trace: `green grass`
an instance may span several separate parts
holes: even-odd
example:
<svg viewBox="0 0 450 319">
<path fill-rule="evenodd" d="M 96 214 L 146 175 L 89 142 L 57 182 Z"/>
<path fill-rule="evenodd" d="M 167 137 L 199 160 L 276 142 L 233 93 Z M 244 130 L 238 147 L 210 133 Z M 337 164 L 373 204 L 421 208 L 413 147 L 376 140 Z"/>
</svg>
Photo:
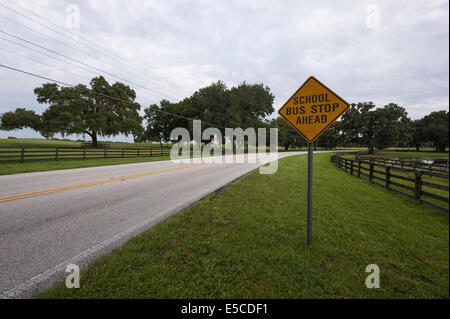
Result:
<svg viewBox="0 0 450 319">
<path fill-rule="evenodd" d="M 449 154 L 448 153 L 426 152 L 384 152 L 377 152 L 373 155 L 364 155 L 363 158 L 375 158 L 406 159 L 410 158 L 421 159 L 439 159 L 448 158 Z M 430 177 L 424 174 L 422 178 L 423 181 L 441 185 L 448 186 L 449 182 L 448 178 L 443 178 L 435 176 L 434 177 Z M 423 185 L 421 190 L 447 198 L 449 198 L 449 192 L 425 185 Z M 390 174 L 406 177 L 414 180 L 415 176 L 414 172 L 403 172 L 392 169 Z M 427 196 L 423 196 L 423 199 L 434 204 L 448 209 L 448 204 L 443 201 L 434 199 Z M 395 177 L 391 177 L 391 181 L 411 187 L 415 186 L 414 181 L 406 181 Z M 374 176 L 385 179 L 385 168 L 377 166 L 375 166 L 375 171 Z M 414 191 L 405 189 L 395 185 L 391 185 L 390 187 L 395 190 L 405 193 L 411 196 L 414 196 Z M 353 154 L 346 154 L 342 157 L 355 160 L 355 155 Z M 371 165 L 363 163 L 361 167 L 369 169 Z M 393 167 L 402 168 L 402 165 L 393 165 Z M 362 170 L 362 172 L 368 174 L 368 170 Z M 376 180 L 377 183 L 385 183 L 382 181 Z M 423 171 L 428 171 L 425 166 Z M 362 176 L 362 178 L 367 179 L 367 177 Z M 412 167 L 404 167 L 408 169 Z M 358 173 L 354 172 L 355 176 Z"/>
<path fill-rule="evenodd" d="M 125 159 L 118 158 L 108 159 L 103 159 L 103 150 L 88 150 L 87 155 L 89 161 L 82 161 L 83 150 L 63 149 L 59 149 L 59 162 L 54 161 L 56 147 L 64 148 L 71 147 L 77 148 L 81 147 L 81 142 L 71 141 L 63 141 L 39 139 L 0 139 L 0 156 L 10 156 L 0 159 L 0 175 L 41 171 L 57 170 L 75 168 L 134 163 L 150 161 L 169 160 L 168 156 L 161 157 L 133 158 L 136 154 L 136 151 L 129 151 L 125 152 Z M 109 143 L 111 149 L 125 148 L 136 149 L 143 149 L 156 148 L 153 153 L 158 152 L 160 145 L 147 143 L 135 143 L 115 142 Z M 3 160 L 20 160 L 21 146 L 27 149 L 25 153 L 27 159 L 39 159 L 39 161 L 20 163 L 9 163 L 1 162 Z M 81 158 L 76 160 L 61 160 L 65 157 L 76 157 Z M 119 153 L 112 154 L 108 153 L 108 157 L 120 157 Z M 47 147 L 51 149 L 43 152 L 42 147 Z M 12 147 L 16 148 L 1 149 L 1 146 Z M 306 148 L 301 149 L 291 149 L 291 151 L 306 150 Z M 279 151 L 284 151 L 284 147 L 279 147 Z M 167 147 L 170 144 L 163 144 Z M 45 158 L 49 160 L 42 160 Z"/>
<path fill-rule="evenodd" d="M 26 162 L 22 164 L 20 163 L 4 163 L 0 164 L 0 175 L 43 171 L 58 170 L 87 167 L 101 166 L 125 164 L 166 160 L 170 160 L 170 157 L 165 157 L 137 158 L 99 159 L 95 159 L 83 161 L 84 160 L 64 160 L 56 162 L 54 161 Z"/>
<path fill-rule="evenodd" d="M 306 156 L 296 156 L 280 159 L 278 172 L 273 175 L 261 175 L 256 171 L 231 184 L 223 190 L 210 195 L 157 225 L 106 256 L 101 257 L 82 272 L 81 289 L 69 290 L 61 283 L 38 297 L 43 298 L 449 298 L 449 215 L 434 211 L 349 175 L 330 163 L 330 154 L 317 154 L 314 164 L 313 246 L 309 247 L 305 245 L 306 203 Z M 365 287 L 366 266 L 374 263 L 380 267 L 380 289 L 369 289 Z"/>
<path fill-rule="evenodd" d="M 82 147 L 82 142 L 72 141 L 53 140 L 39 139 L 0 139 L 0 146 L 17 147 Z M 161 144 L 149 143 L 138 143 L 116 142 L 108 142 L 98 141 L 101 143 L 105 143 L 109 144 L 111 148 L 148 148 L 152 147 L 159 148 Z M 168 144 L 163 144 L 164 146 L 168 146 Z"/>
<path fill-rule="evenodd" d="M 412 151 L 410 152 L 402 152 L 388 151 L 384 151 L 382 152 L 377 152 L 376 151 L 374 155 L 366 155 L 363 157 L 372 157 L 393 158 L 402 158 L 406 159 L 411 158 L 426 158 L 430 159 L 441 158 L 449 158 L 449 153 L 447 152 L 433 152 L 429 151 L 417 152 Z"/>
<path fill-rule="evenodd" d="M 413 152 L 414 151 L 408 152 L 385 151 L 377 151 L 372 155 L 363 155 L 363 157 L 385 158 L 398 159 L 406 159 L 415 158 L 432 159 L 445 158 L 449 158 L 449 152 L 433 152 L 429 151 Z M 346 154 L 342 156 L 351 159 L 355 159 L 355 154 Z"/>
</svg>

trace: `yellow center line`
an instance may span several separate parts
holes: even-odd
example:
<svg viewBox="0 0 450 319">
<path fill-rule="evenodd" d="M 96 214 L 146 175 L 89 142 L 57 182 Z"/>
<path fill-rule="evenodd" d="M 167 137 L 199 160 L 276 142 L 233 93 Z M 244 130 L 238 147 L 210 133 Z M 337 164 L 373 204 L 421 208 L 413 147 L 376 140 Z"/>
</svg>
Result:
<svg viewBox="0 0 450 319">
<path fill-rule="evenodd" d="M 116 181 L 123 180 L 132 179 L 145 176 L 174 171 L 206 165 L 210 163 L 198 163 L 200 164 L 195 164 L 184 166 L 165 169 L 154 171 L 136 174 L 95 181 L 55 188 L 46 189 L 32 192 L 19 194 L 0 197 L 0 202 L 5 202 L 14 200 L 19 199 L 48 194 L 69 190 L 85 187 L 114 182 Z"/>
</svg>

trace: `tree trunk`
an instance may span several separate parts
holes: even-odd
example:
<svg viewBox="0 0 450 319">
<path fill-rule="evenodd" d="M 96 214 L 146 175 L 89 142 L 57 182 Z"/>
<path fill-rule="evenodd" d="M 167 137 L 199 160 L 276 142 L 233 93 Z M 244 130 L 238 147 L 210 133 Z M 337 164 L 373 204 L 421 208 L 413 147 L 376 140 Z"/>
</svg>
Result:
<svg viewBox="0 0 450 319">
<path fill-rule="evenodd" d="M 160 144 L 161 150 L 163 148 L 162 141 L 160 138 Z"/>
<path fill-rule="evenodd" d="M 91 137 L 92 137 L 92 141 L 93 147 L 98 147 L 98 145 L 97 134 L 95 133 L 93 133 Z"/>
<path fill-rule="evenodd" d="M 369 154 L 374 154 L 374 148 L 375 147 L 371 146 L 369 148 Z"/>
<path fill-rule="evenodd" d="M 93 148 L 94 147 L 98 147 L 97 133 L 95 132 L 91 132 L 93 133 L 86 131 L 85 133 L 89 135 L 91 137 L 92 141 Z"/>
</svg>

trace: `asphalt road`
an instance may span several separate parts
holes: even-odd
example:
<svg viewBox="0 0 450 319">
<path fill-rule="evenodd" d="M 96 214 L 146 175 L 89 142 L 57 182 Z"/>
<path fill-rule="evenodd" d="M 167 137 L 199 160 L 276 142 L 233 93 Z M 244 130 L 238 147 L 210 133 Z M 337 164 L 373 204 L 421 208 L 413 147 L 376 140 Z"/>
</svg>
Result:
<svg viewBox="0 0 450 319">
<path fill-rule="evenodd" d="M 260 163 L 233 163 L 193 164 L 182 163 L 176 164 L 169 161 L 143 163 L 53 171 L 0 176 L 0 298 L 27 297 L 50 286 L 54 282 L 63 278 L 67 275 L 65 271 L 67 264 L 74 263 L 81 266 L 119 246 L 133 236 L 140 233 L 184 207 L 264 164 Z M 279 157 L 301 154 L 306 152 L 280 153 Z"/>
</svg>

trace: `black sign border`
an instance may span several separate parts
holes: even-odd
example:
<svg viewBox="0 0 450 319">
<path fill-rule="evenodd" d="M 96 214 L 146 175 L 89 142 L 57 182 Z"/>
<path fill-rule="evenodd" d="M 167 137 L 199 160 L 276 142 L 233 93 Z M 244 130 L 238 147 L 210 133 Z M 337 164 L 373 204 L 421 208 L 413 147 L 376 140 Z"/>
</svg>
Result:
<svg viewBox="0 0 450 319">
<path fill-rule="evenodd" d="M 350 104 L 347 102 L 332 90 L 316 78 L 314 76 L 310 76 L 300 87 L 284 104 L 278 111 L 278 113 L 291 127 L 295 129 L 295 131 L 299 133 L 307 142 L 312 143 L 320 137 L 324 132 L 326 130 L 332 125 L 336 122 L 336 120 L 340 118 L 344 112 L 345 112 L 350 108 Z M 311 79 L 315 80 L 329 91 L 334 94 L 337 98 L 343 102 L 346 107 L 337 117 L 318 133 L 312 140 L 309 139 L 298 130 L 286 117 L 281 114 L 281 110 L 285 108 L 286 106 L 295 96 L 306 84 Z"/>
</svg>

